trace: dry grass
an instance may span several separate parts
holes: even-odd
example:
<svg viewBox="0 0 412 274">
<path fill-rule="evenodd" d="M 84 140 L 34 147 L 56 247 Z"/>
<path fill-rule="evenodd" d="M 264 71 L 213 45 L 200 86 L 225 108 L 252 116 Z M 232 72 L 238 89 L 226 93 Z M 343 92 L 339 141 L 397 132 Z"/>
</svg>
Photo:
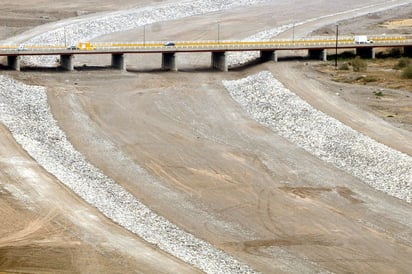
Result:
<svg viewBox="0 0 412 274">
<path fill-rule="evenodd" d="M 400 58 L 385 58 L 383 59 L 365 60 L 367 64 L 367 68 L 365 71 L 355 72 L 351 65 L 351 59 L 338 62 L 338 70 L 336 70 L 333 64 L 323 65 L 318 66 L 317 69 L 322 72 L 327 73 L 331 76 L 334 81 L 347 83 L 368 85 L 375 86 L 382 88 L 398 89 L 410 91 L 412 92 L 412 80 L 402 77 L 402 69 L 396 69 Z M 342 68 L 349 68 L 347 69 L 340 69 Z"/>
<path fill-rule="evenodd" d="M 385 27 L 389 29 L 393 29 L 408 28 L 412 27 L 412 19 L 398 19 L 400 20 L 395 20 L 386 22 L 380 26 Z"/>
</svg>

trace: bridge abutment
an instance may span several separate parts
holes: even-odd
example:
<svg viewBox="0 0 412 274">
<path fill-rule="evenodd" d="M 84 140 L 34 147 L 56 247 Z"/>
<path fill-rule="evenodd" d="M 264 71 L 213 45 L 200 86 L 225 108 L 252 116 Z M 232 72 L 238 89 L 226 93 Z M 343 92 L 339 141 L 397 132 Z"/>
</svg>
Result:
<svg viewBox="0 0 412 274">
<path fill-rule="evenodd" d="M 174 52 L 165 52 L 167 53 L 162 53 L 162 69 L 165 70 L 177 71 L 176 58 L 176 53 Z"/>
<path fill-rule="evenodd" d="M 125 58 L 123 53 L 115 53 L 117 54 L 112 54 L 111 59 L 111 66 L 116 69 L 123 70 L 127 69 L 126 68 L 125 62 Z"/>
<path fill-rule="evenodd" d="M 327 61 L 327 49 L 312 49 L 308 50 L 308 58 L 310 59 L 314 59 L 318 60 Z"/>
<path fill-rule="evenodd" d="M 8 67 L 9 67 L 14 70 L 19 71 L 20 71 L 20 56 L 7 56 L 7 63 Z"/>
<path fill-rule="evenodd" d="M 226 52 L 212 52 L 211 60 L 212 62 L 212 68 L 215 69 L 217 69 L 226 72 L 228 71 L 228 67 L 226 57 Z"/>
<path fill-rule="evenodd" d="M 68 54 L 66 55 L 60 55 L 60 64 L 63 69 L 67 71 L 73 71 L 74 69 L 73 56 L 72 54 Z"/>
<path fill-rule="evenodd" d="M 363 47 L 361 48 L 356 48 L 356 55 L 361 56 L 359 57 L 363 58 L 375 59 L 375 48 L 371 47 Z"/>
<path fill-rule="evenodd" d="M 260 59 L 262 62 L 271 61 L 277 62 L 278 60 L 277 56 L 277 52 L 272 50 L 271 51 L 267 51 L 264 50 L 260 51 Z"/>
</svg>

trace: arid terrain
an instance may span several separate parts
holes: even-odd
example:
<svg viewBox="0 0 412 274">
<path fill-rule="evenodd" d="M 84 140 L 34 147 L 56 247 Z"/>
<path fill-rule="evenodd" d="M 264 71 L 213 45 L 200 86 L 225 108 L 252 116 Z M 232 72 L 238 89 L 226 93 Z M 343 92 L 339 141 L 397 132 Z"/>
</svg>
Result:
<svg viewBox="0 0 412 274">
<path fill-rule="evenodd" d="M 21 72 L 2 69 L 0 74 L 26 84 L 45 87 L 49 106 L 55 120 L 72 145 L 91 164 L 155 213 L 188 234 L 220 251 L 253 270 L 264 273 L 408 273 L 412 267 L 412 204 L 376 189 L 363 179 L 309 152 L 286 137 L 257 122 L 231 95 L 222 83 L 268 71 L 288 89 L 319 111 L 364 135 L 401 153 L 406 157 L 412 157 L 412 99 L 409 79 L 400 86 L 390 85 L 396 78 L 381 79 L 383 74 L 376 76 L 379 80 L 367 83 L 336 81 L 338 76 L 356 78 L 353 73 L 333 70 L 333 65 L 301 58 L 282 60 L 284 56 L 306 54 L 299 52 L 284 52 L 279 62 L 255 63 L 220 72 L 210 69 L 210 54 L 178 54 L 178 72 L 160 71 L 161 56 L 155 55 L 126 55 L 127 71 L 119 71 L 107 68 L 110 62 L 108 56 L 80 56 L 75 59 L 76 69 L 72 72 L 23 67 Z M 180 255 L 120 224 L 81 197 L 18 143 L 10 128 L 0 123 L 0 273 L 187 273 L 218 272 Z M 334 35 L 334 26 L 339 23 L 342 35 L 365 34 L 410 34 L 410 17 L 412 6 L 408 1 L 383 1 L 377 0 L 336 2 L 319 0 L 311 1 L 275 1 L 214 11 L 176 19 L 151 23 L 146 26 L 97 36 L 92 41 L 141 41 L 144 35 L 147 40 L 216 40 L 218 23 L 220 39 L 243 39 L 261 31 L 286 25 L 294 26 L 279 34 L 279 38 L 303 37 L 310 35 Z M 106 12 L 176 3 L 180 1 L 77 1 L 24 0 L 13 3 L 2 3 L 0 10 L 0 39 L 23 42 L 25 38 L 56 28 L 55 24 Z M 370 62 L 368 73 L 373 73 L 382 67 L 379 60 Z M 207 258 L 208 254 L 203 250 L 198 253 Z M 385 96 L 375 96 L 377 89 Z M 410 191 L 410 180 L 404 187 Z"/>
</svg>

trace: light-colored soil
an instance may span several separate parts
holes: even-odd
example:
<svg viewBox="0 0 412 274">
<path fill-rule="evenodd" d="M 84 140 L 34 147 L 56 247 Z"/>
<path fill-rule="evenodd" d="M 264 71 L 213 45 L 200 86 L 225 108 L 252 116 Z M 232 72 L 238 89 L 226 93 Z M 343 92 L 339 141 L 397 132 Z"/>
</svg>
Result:
<svg viewBox="0 0 412 274">
<path fill-rule="evenodd" d="M 412 27 L 412 19 L 401 19 L 399 20 L 395 20 L 389 21 L 384 23 L 383 26 L 384 27 L 391 29 L 401 29 L 408 28 Z"/>
<path fill-rule="evenodd" d="M 3 72 L 23 82 L 47 86 L 50 104 L 56 119 L 75 147 L 95 165 L 156 212 L 188 231 L 265 273 L 304 272 L 322 269 L 334 272 L 392 272 L 405 273 L 411 270 L 412 244 L 412 206 L 374 190 L 359 180 L 317 159 L 249 118 L 233 100 L 222 85 L 221 80 L 237 79 L 262 70 L 269 70 L 288 87 L 317 108 L 375 139 L 412 156 L 411 131 L 399 128 L 398 121 L 383 120 L 376 115 L 375 107 L 366 104 L 367 87 L 335 83 L 303 62 L 267 63 L 226 73 L 214 72 L 208 70 L 210 55 L 178 56 L 180 72 L 159 72 L 160 58 L 128 56 L 129 72 L 84 69 L 70 73 L 42 72 Z M 21 272 L 92 272 L 195 273 L 195 269 L 150 245 L 106 219 L 93 208 L 84 203 L 36 164 L 14 141 L 6 129 L 1 126 L 0 167 L 0 218 L 4 220 L 0 226 L 0 271 Z M 210 39 L 214 32 L 210 22 L 221 21 L 225 38 L 241 38 L 275 24 L 291 23 L 290 16 L 295 13 L 296 19 L 306 19 L 343 10 L 351 3 L 343 3 L 338 7 L 331 1 L 293 1 L 298 10 L 287 1 L 258 8 L 236 10 L 152 25 L 147 29 L 154 39 L 167 36 L 176 39 Z M 99 9 L 91 2 L 70 1 L 74 4 L 64 12 L 83 10 L 92 12 L 124 8 L 144 1 L 122 1 L 122 7 L 114 1 L 99 1 Z M 140 39 L 142 30 L 133 33 L 118 33 L 100 40 Z M 318 22 L 295 28 L 296 36 L 317 27 Z M 108 64 L 109 60 L 102 59 L 84 60 L 80 58 L 75 62 L 91 61 L 96 65 Z M 136 170 L 143 167 L 157 182 L 150 181 Z M 61 10 L 64 1 L 54 1 L 50 11 Z M 20 8 L 3 6 L 10 13 Z M 355 6 L 368 5 L 350 1 Z"/>
<path fill-rule="evenodd" d="M 111 0 L 95 1 L 89 1 L 73 0 L 69 1 L 61 0 L 53 1 L 31 0 L 23 0 L 10 3 L 3 3 L 0 7 L 0 40 L 33 28 L 33 27 L 41 24 L 45 24 L 66 18 L 70 18 L 89 14 L 99 12 L 118 10 L 130 8 L 137 6 L 143 6 L 154 1 L 144 1 L 129 0 L 117 2 Z M 159 3 L 168 1 L 157 0 Z"/>
<path fill-rule="evenodd" d="M 412 131 L 412 81 L 402 77 L 402 69 L 393 69 L 399 61 L 399 58 L 394 59 L 390 58 L 386 59 L 364 60 L 367 62 L 367 71 L 355 72 L 351 70 L 336 70 L 333 63 L 315 65 L 314 69 L 322 72 L 324 75 L 316 75 L 341 83 L 334 86 L 340 89 L 336 91 L 335 95 L 340 96 L 345 100 L 364 108 L 392 124 L 405 129 Z M 347 63 L 351 60 L 339 62 L 340 63 Z"/>
</svg>

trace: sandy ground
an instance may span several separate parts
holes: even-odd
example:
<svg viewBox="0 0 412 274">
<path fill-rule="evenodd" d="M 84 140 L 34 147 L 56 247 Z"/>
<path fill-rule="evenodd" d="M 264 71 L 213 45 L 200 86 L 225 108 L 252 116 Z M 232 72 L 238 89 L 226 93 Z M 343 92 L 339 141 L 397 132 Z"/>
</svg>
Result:
<svg viewBox="0 0 412 274">
<path fill-rule="evenodd" d="M 180 73 L 159 72 L 160 57 L 127 56 L 129 72 L 106 70 L 86 70 L 69 73 L 43 72 L 3 72 L 27 83 L 48 86 L 50 104 L 55 117 L 76 148 L 105 173 L 127 189 L 152 209 L 184 229 L 222 249 L 264 273 L 317 271 L 321 269 L 339 273 L 350 272 L 390 272 L 405 273 L 411 270 L 412 244 L 412 206 L 372 189 L 357 179 L 317 159 L 249 118 L 231 98 L 220 82 L 225 79 L 237 79 L 262 70 L 269 70 L 288 87 L 317 108 L 371 137 L 412 156 L 411 132 L 381 119 L 356 96 L 358 87 L 333 83 L 301 62 L 267 63 L 226 73 L 215 72 L 208 70 L 210 55 L 178 56 Z M 1 126 L 0 167 L 0 216 L 3 221 L 0 227 L 0 271 L 51 272 L 119 272 L 194 273 L 195 269 L 147 244 L 125 230 L 113 224 L 72 194 L 34 162 L 14 141 L 6 129 Z M 147 35 L 154 39 L 215 39 L 217 21 L 221 24 L 224 39 L 241 38 L 263 29 L 291 22 L 291 17 L 302 20 L 336 12 L 351 4 L 353 8 L 382 1 L 351 2 L 340 5 L 326 1 L 297 1 L 278 4 L 195 17 L 149 26 Z M 71 1 L 70 7 L 54 19 L 72 16 L 82 11 L 95 12 L 144 5 L 145 1 L 123 1 L 120 7 L 113 1 L 99 1 L 99 9 L 91 2 Z M 98 40 L 137 40 L 142 38 L 142 29 L 129 33 L 119 33 Z M 330 18 L 295 28 L 296 35 L 305 33 L 321 24 L 326 25 L 337 19 Z M 47 9 L 49 18 L 67 4 L 53 0 L 53 8 Z M 20 6 L 2 6 L 3 11 L 24 13 L 27 3 Z M 25 22 L 20 22 L 17 30 L 11 25 L 2 35 L 7 36 L 24 30 Z M 77 66 L 88 60 L 97 65 L 109 64 L 109 60 L 97 58 L 92 60 L 77 58 Z M 136 170 L 140 166 L 156 179 L 155 184 Z M 36 1 L 40 11 L 51 2 Z M 343 88 L 353 96 L 336 96 Z M 387 14 L 382 20 L 395 15 Z M 113 147 L 104 146 L 109 141 Z"/>
</svg>

